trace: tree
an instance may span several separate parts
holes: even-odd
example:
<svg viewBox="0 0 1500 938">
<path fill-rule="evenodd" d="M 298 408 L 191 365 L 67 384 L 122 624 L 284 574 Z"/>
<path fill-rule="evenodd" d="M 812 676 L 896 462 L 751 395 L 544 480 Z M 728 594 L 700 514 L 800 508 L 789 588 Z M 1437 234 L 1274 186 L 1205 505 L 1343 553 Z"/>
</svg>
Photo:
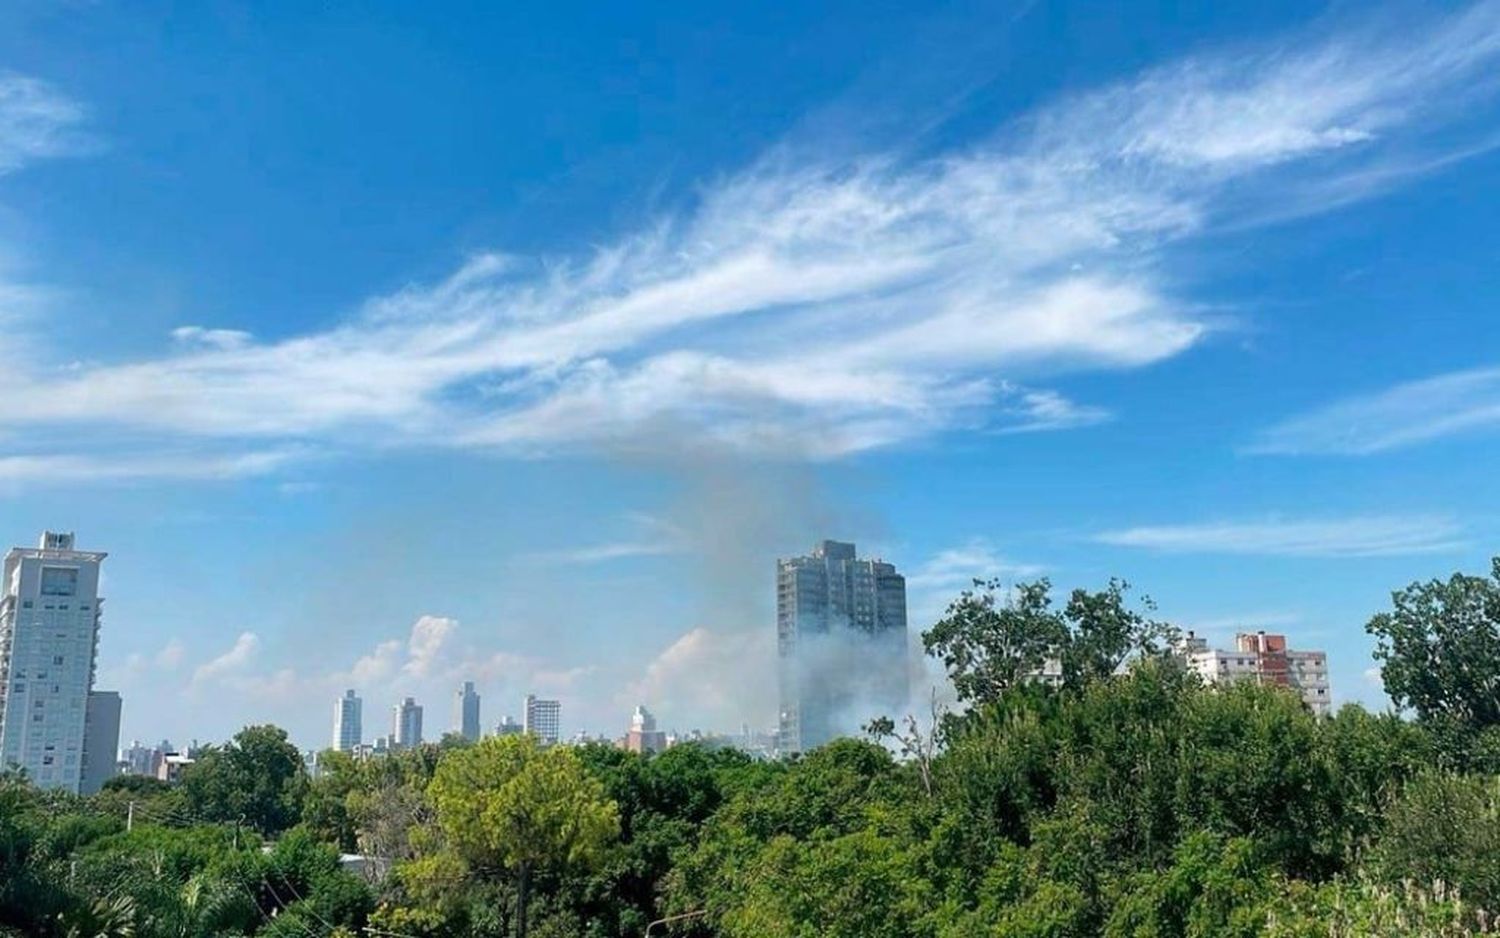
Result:
<svg viewBox="0 0 1500 938">
<path fill-rule="evenodd" d="M 1057 655 L 1069 636 L 1064 622 L 1051 605 L 1049 581 L 1044 578 L 1032 583 L 1019 584 L 1006 596 L 1001 580 L 975 581 L 975 589 L 964 591 L 948 608 L 943 619 L 922 634 L 925 650 L 943 661 L 961 702 L 990 701 L 1039 672 L 1050 657 Z"/>
<path fill-rule="evenodd" d="M 1111 579 L 1105 590 L 1092 593 L 1082 589 L 1074 589 L 1063 612 L 1069 635 L 1061 656 L 1064 685 L 1074 687 L 1112 676 L 1130 656 L 1149 657 L 1169 650 L 1178 630 L 1164 622 L 1154 619 L 1155 605 L 1149 598 L 1143 598 L 1141 610 L 1129 608 L 1125 601 L 1130 584 L 1118 579 Z"/>
<path fill-rule="evenodd" d="M 1370 866 L 1387 884 L 1398 885 L 1410 881 L 1427 888 L 1438 882 L 1456 891 L 1466 900 L 1491 911 L 1500 910 L 1500 778 L 1480 778 L 1427 771 L 1413 780 L 1387 811 L 1385 829 L 1372 854 Z"/>
<path fill-rule="evenodd" d="M 619 807 L 607 797 L 601 783 L 589 773 L 569 747 L 540 748 L 531 736 L 490 737 L 475 745 L 445 752 L 428 789 L 440 825 L 449 842 L 470 865 L 480 868 L 499 866 L 515 871 L 518 879 L 518 934 L 525 937 L 527 892 L 530 874 L 536 869 L 559 870 L 594 865 L 619 834 Z"/>
<path fill-rule="evenodd" d="M 932 765 L 939 751 L 942 739 L 942 726 L 947 711 L 939 702 L 935 687 L 930 694 L 930 720 L 924 728 L 914 714 L 908 713 L 898 726 L 897 722 L 888 716 L 877 717 L 864 728 L 867 734 L 877 742 L 894 741 L 900 756 L 915 766 L 921 780 L 924 794 L 930 798 L 933 794 Z"/>
<path fill-rule="evenodd" d="M 307 780 L 300 752 L 289 742 L 285 730 L 267 725 L 242 729 L 226 746 L 208 749 L 183 774 L 182 786 L 190 812 L 198 819 L 231 823 L 243 822 L 264 834 L 275 834 L 295 824 L 299 818 Z"/>
<path fill-rule="evenodd" d="M 1450 721 L 1473 732 L 1500 724 L 1500 557 L 1496 557 L 1489 578 L 1454 574 L 1450 579 L 1414 583 L 1392 594 L 1393 609 L 1373 616 L 1365 628 L 1378 641 L 1374 654 L 1379 663 L 1386 692 L 1398 706 L 1412 709 L 1423 721 Z"/>
<path fill-rule="evenodd" d="M 1049 664 L 1059 668 L 1061 685 L 1075 689 L 1111 676 L 1132 656 L 1151 657 L 1168 650 L 1176 629 L 1152 617 L 1156 607 L 1147 599 L 1139 611 L 1126 604 L 1129 584 L 1114 578 L 1103 591 L 1074 590 L 1062 610 L 1053 607 L 1050 582 L 1046 578 L 1018 585 L 1007 593 L 999 580 L 975 581 L 975 589 L 965 591 L 948 608 L 944 617 L 922 636 L 926 651 L 942 659 L 961 701 L 976 703 L 994 700 L 1010 688 L 1031 681 Z"/>
<path fill-rule="evenodd" d="M 359 789 L 362 778 L 361 765 L 348 753 L 329 749 L 319 754 L 317 776 L 310 781 L 302 804 L 301 822 L 322 840 L 338 845 L 341 850 L 352 851 L 358 846 L 357 830 L 349 808 L 350 794 Z"/>
</svg>

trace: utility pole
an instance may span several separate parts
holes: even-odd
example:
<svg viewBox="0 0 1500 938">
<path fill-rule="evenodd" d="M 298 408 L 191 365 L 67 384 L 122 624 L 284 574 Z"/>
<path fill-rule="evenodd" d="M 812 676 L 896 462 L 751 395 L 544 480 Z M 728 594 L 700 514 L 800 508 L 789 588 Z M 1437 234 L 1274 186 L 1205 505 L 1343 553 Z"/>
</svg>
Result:
<svg viewBox="0 0 1500 938">
<path fill-rule="evenodd" d="M 133 821 L 135 810 L 135 801 L 129 801 L 127 807 L 127 833 L 131 832 L 133 828 Z"/>
</svg>

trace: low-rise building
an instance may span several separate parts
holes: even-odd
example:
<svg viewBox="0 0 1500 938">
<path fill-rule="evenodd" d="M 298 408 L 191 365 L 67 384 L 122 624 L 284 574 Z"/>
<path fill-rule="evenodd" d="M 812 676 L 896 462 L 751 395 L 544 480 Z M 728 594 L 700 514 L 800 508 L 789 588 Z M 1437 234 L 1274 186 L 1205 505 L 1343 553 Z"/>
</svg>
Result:
<svg viewBox="0 0 1500 938">
<path fill-rule="evenodd" d="M 1285 635 L 1260 632 L 1237 634 L 1234 649 L 1211 649 L 1206 640 L 1189 631 L 1179 643 L 1179 654 L 1190 668 L 1208 683 L 1223 684 L 1252 680 L 1262 685 L 1286 687 L 1296 691 L 1314 715 L 1325 716 L 1331 711 L 1332 703 L 1326 653 L 1319 650 L 1290 650 Z"/>
<path fill-rule="evenodd" d="M 195 759 L 189 755 L 172 752 L 164 754 L 159 765 L 156 777 L 161 781 L 174 785 L 180 781 L 182 771 L 187 767 L 195 763 Z"/>
</svg>

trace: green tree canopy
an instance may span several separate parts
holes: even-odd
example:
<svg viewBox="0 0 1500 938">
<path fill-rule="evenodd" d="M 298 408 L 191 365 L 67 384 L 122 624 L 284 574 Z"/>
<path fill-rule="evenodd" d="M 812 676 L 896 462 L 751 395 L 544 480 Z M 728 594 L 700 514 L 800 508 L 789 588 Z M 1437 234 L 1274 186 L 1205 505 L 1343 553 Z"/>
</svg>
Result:
<svg viewBox="0 0 1500 938">
<path fill-rule="evenodd" d="M 1500 557 L 1494 558 L 1490 578 L 1457 573 L 1445 581 L 1415 582 L 1392 594 L 1393 609 L 1374 615 L 1365 628 L 1376 640 L 1375 658 L 1380 662 L 1385 690 L 1399 706 L 1409 708 L 1424 720 L 1449 720 L 1475 731 L 1500 724 Z"/>
<path fill-rule="evenodd" d="M 204 821 L 242 822 L 265 834 L 273 834 L 286 829 L 298 821 L 307 785 L 307 779 L 300 752 L 289 740 L 285 731 L 276 726 L 250 726 L 242 730 L 225 746 L 208 748 L 183 774 L 182 787 L 191 816 Z"/>
<path fill-rule="evenodd" d="M 537 869 L 554 871 L 595 865 L 620 834 L 619 807 L 607 797 L 602 783 L 589 773 L 572 748 L 554 746 L 542 749 L 530 735 L 486 738 L 476 745 L 445 751 L 428 789 L 442 831 L 458 854 L 475 868 L 502 867 L 517 872 L 520 884 L 518 916 L 524 935 L 526 887 L 530 872 Z"/>
<path fill-rule="evenodd" d="M 1127 605 L 1128 583 L 1112 579 L 1102 592 L 1075 589 L 1062 609 L 1053 604 L 1050 581 L 1044 578 L 1007 589 L 1000 580 L 978 581 L 949 606 L 943 618 L 921 635 L 927 652 L 943 661 L 961 702 L 993 701 L 1009 689 L 1032 680 L 1050 661 L 1060 668 L 1062 685 L 1075 688 L 1112 675 L 1132 655 L 1152 655 L 1166 649 L 1175 630 L 1152 617 L 1154 606 L 1146 599 L 1139 610 Z"/>
</svg>

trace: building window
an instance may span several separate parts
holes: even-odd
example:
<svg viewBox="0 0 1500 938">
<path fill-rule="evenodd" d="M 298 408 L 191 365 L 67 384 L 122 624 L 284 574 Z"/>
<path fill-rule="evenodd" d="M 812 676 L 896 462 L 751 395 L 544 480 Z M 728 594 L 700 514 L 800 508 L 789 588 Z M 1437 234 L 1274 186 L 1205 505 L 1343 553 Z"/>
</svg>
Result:
<svg viewBox="0 0 1500 938">
<path fill-rule="evenodd" d="M 75 595 L 77 591 L 78 577 L 79 572 L 77 568 L 52 567 L 42 567 L 41 574 L 40 595 L 45 596 L 54 596 L 63 597 Z"/>
</svg>

